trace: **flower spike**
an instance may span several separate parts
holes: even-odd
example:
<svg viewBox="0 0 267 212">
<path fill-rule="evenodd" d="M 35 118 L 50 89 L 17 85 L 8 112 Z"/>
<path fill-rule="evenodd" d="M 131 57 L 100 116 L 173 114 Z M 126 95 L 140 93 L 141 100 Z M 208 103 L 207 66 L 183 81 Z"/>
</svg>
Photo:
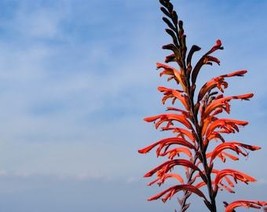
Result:
<svg viewBox="0 0 267 212">
<path fill-rule="evenodd" d="M 162 95 L 161 103 L 166 107 L 166 112 L 156 115 L 144 118 L 144 121 L 153 123 L 155 128 L 168 135 L 145 147 L 138 150 L 139 154 L 145 154 L 154 151 L 157 158 L 166 159 L 143 176 L 146 178 L 155 177 L 148 185 L 161 185 L 167 183 L 175 183 L 162 191 L 148 199 L 148 201 L 161 199 L 164 203 L 178 194 L 181 190 L 182 196 L 178 198 L 180 206 L 180 211 L 184 212 L 189 209 L 190 205 L 188 201 L 191 195 L 196 195 L 203 200 L 204 204 L 210 212 L 217 212 L 216 198 L 219 191 L 224 190 L 235 194 L 234 185 L 240 181 L 246 184 L 257 181 L 254 177 L 240 171 L 231 168 L 217 169 L 216 165 L 217 158 L 225 163 L 229 160 L 236 161 L 248 156 L 249 152 L 261 149 L 259 146 L 246 144 L 238 141 L 228 141 L 225 136 L 231 134 L 238 133 L 241 127 L 248 125 L 247 121 L 237 119 L 229 117 L 232 100 L 249 100 L 253 97 L 252 93 L 228 96 L 226 91 L 229 87 L 228 79 L 235 77 L 243 77 L 247 72 L 247 70 L 240 70 L 216 76 L 199 86 L 197 81 L 203 67 L 207 65 L 220 64 L 220 59 L 212 55 L 219 50 L 223 50 L 222 41 L 218 39 L 212 47 L 205 53 L 193 64 L 195 54 L 201 50 L 199 46 L 193 45 L 187 54 L 187 45 L 185 32 L 182 20 L 178 19 L 178 16 L 170 0 L 159 0 L 161 5 L 161 10 L 164 15 L 162 20 L 167 25 L 165 30 L 171 39 L 171 43 L 166 44 L 162 48 L 172 52 L 165 57 L 165 63 L 157 63 L 156 66 L 160 71 L 160 77 L 167 76 L 167 82 L 174 82 L 169 86 L 159 86 L 158 90 Z M 243 207 L 260 208 L 266 206 L 267 201 L 242 200 L 238 200 L 229 204 L 225 202 L 225 212 L 233 212 L 236 207 Z M 172 66 L 166 63 L 172 63 Z"/>
</svg>

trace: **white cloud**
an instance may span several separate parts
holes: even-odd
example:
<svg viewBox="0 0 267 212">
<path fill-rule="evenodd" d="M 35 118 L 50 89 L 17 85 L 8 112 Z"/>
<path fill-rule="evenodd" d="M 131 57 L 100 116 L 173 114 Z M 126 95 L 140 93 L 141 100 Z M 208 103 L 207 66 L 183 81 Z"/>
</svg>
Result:
<svg viewBox="0 0 267 212">
<path fill-rule="evenodd" d="M 45 176 L 51 176 L 63 179 L 74 179 L 81 182 L 94 179 L 121 179 L 130 185 L 135 185 L 146 171 L 159 163 L 152 153 L 146 156 L 137 155 L 137 149 L 159 139 L 163 135 L 155 132 L 152 126 L 143 122 L 141 118 L 164 111 L 164 107 L 160 106 L 160 94 L 157 94 L 156 87 L 162 83 L 166 85 L 165 80 L 159 79 L 154 63 L 163 60 L 166 52 L 160 50 L 160 46 L 170 40 L 164 32 L 160 19 L 160 11 L 151 11 L 158 8 L 152 1 L 144 3 L 145 10 L 129 1 L 122 6 L 119 1 L 108 3 L 121 5 L 110 7 L 100 6 L 107 12 L 100 17 L 96 8 L 91 14 L 92 8 L 86 4 L 79 4 L 73 1 L 64 1 L 63 8 L 55 7 L 36 8 L 29 11 L 30 6 L 26 4 L 19 8 L 14 18 L 2 25 L 4 30 L 18 33 L 18 38 L 3 38 L 0 42 L 0 97 L 1 101 L 0 124 L 0 161 L 1 167 L 0 176 L 14 176 L 27 178 Z M 237 15 L 231 10 L 230 18 L 222 16 L 226 10 L 218 8 L 210 14 L 212 7 L 204 3 L 189 3 L 185 1 L 177 8 L 185 22 L 189 42 L 203 46 L 203 53 L 220 36 L 225 42 L 225 50 L 219 53 L 222 57 L 222 67 L 214 67 L 201 73 L 202 78 L 224 71 L 228 72 L 241 68 L 250 68 L 249 75 L 243 79 L 234 81 L 230 88 L 239 93 L 255 90 L 257 95 L 253 102 L 238 104 L 233 108 L 241 118 L 257 121 L 241 136 L 248 143 L 264 139 L 265 120 L 261 118 L 266 116 L 263 105 L 266 100 L 266 90 L 265 81 L 267 76 L 264 72 L 265 63 L 263 59 L 266 53 L 260 49 L 254 51 L 254 40 L 257 47 L 262 46 L 256 40 L 263 40 L 262 35 L 264 28 L 253 27 L 265 13 L 251 17 L 250 24 L 255 38 L 245 34 L 250 32 L 250 28 L 239 19 L 240 11 Z M 261 153 L 253 153 L 244 167 L 249 171 L 258 175 L 261 183 L 267 176 L 266 170 L 253 171 L 265 159 L 264 148 Z M 122 17 L 117 9 L 124 8 L 128 16 Z"/>
</svg>

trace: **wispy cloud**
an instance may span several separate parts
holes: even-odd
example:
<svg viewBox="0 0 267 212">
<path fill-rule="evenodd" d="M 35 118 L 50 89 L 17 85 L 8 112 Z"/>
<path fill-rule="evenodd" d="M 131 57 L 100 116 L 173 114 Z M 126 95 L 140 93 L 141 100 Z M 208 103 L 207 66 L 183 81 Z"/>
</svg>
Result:
<svg viewBox="0 0 267 212">
<path fill-rule="evenodd" d="M 95 0 L 88 2 L 81 0 L 39 1 L 27 0 L 23 1 L 0 1 L 0 118 L 0 158 L 1 170 L 0 175 L 7 178 L 12 175 L 33 177 L 48 176 L 72 178 L 82 182 L 88 179 L 123 179 L 134 184 L 141 178 L 144 172 L 156 162 L 153 156 L 144 158 L 136 153 L 139 147 L 158 139 L 162 135 L 155 132 L 152 127 L 142 122 L 142 118 L 165 110 L 160 105 L 160 95 L 156 90 L 156 85 L 165 84 L 165 80 L 160 80 L 154 64 L 158 61 L 163 61 L 165 53 L 159 47 L 169 41 L 163 31 L 164 27 L 160 20 L 159 4 L 151 1 L 129 1 L 113 0 L 105 3 Z M 250 71 L 247 77 L 238 81 L 231 87 L 238 92 L 254 90 L 257 97 L 250 103 L 243 103 L 241 108 L 238 103 L 232 109 L 238 116 L 253 120 L 253 125 L 240 137 L 249 143 L 256 139 L 263 140 L 265 125 L 266 86 L 264 86 L 267 76 L 264 72 L 265 66 L 264 36 L 266 25 L 264 21 L 267 3 L 254 4 L 238 1 L 234 4 L 195 1 L 191 3 L 183 0 L 177 7 L 181 18 L 185 21 L 185 27 L 190 44 L 196 43 L 203 47 L 203 51 L 209 48 L 218 37 L 224 41 L 225 50 L 221 52 L 222 66 L 204 71 L 203 78 L 221 72 L 246 68 Z M 265 147 L 258 156 L 251 156 L 249 170 L 254 172 L 254 167 L 266 158 Z M 256 173 L 264 180 L 267 176 L 266 170 L 261 170 Z M 254 113 L 246 112 L 252 108 Z M 253 12 L 253 16 L 247 15 Z"/>
</svg>

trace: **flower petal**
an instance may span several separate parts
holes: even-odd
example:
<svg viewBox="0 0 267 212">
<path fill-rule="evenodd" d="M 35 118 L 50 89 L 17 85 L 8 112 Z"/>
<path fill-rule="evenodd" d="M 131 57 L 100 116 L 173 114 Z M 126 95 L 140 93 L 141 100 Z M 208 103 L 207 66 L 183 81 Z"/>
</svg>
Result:
<svg viewBox="0 0 267 212">
<path fill-rule="evenodd" d="M 246 94 L 233 96 L 230 96 L 219 98 L 215 100 L 213 100 L 205 109 L 202 118 L 203 119 L 209 116 L 213 110 L 214 111 L 217 108 L 219 107 L 223 109 L 225 109 L 224 107 L 226 103 L 227 103 L 233 99 L 248 100 L 253 97 L 253 94 L 251 93 Z M 228 110 L 227 112 L 229 112 Z"/>
<path fill-rule="evenodd" d="M 175 137 L 171 137 L 169 138 L 165 138 L 158 141 L 142 149 L 138 150 L 138 152 L 142 154 L 147 153 L 155 147 L 159 145 L 160 145 L 160 149 L 164 147 L 164 146 L 173 145 L 181 145 L 186 147 L 190 149 L 195 149 L 195 148 L 192 144 L 181 138 Z"/>
<path fill-rule="evenodd" d="M 215 185 L 219 185 L 219 184 L 223 179 L 226 176 L 232 176 L 236 181 L 238 180 L 246 183 L 251 182 L 255 182 L 256 180 L 256 179 L 246 174 L 236 170 L 230 169 L 222 169 L 224 170 L 220 170 L 217 174 L 214 181 L 215 183 Z"/>
<path fill-rule="evenodd" d="M 224 151 L 224 150 L 229 149 L 236 152 L 237 154 L 241 154 L 245 156 L 247 156 L 247 153 L 244 153 L 240 148 L 240 147 L 253 151 L 261 149 L 259 146 L 254 146 L 246 144 L 245 144 L 238 142 L 226 142 L 221 144 L 220 144 L 211 152 L 210 157 L 210 162 L 212 162 L 216 157 L 218 155 Z"/>
<path fill-rule="evenodd" d="M 262 207 L 267 206 L 267 202 L 265 201 L 248 200 L 239 200 L 235 201 L 229 204 L 227 203 L 224 204 L 226 205 L 225 212 L 233 212 L 235 208 L 239 207 L 252 208 L 260 209 Z"/>
<path fill-rule="evenodd" d="M 143 176 L 146 177 L 150 177 L 155 174 L 155 173 L 159 171 L 163 171 L 165 173 L 169 172 L 171 169 L 178 165 L 181 166 L 187 167 L 192 169 L 196 171 L 198 171 L 199 174 L 202 179 L 202 180 L 206 181 L 206 177 L 205 176 L 199 168 L 194 164 L 190 161 L 185 159 L 173 159 L 175 160 L 170 160 L 165 162 L 153 169 L 148 172 Z"/>
<path fill-rule="evenodd" d="M 162 201 L 165 202 L 169 199 L 170 199 L 178 192 L 183 190 L 184 191 L 189 191 L 196 194 L 206 200 L 206 198 L 204 194 L 197 188 L 196 187 L 189 184 L 184 184 L 182 185 L 176 185 L 165 190 L 149 198 L 148 201 L 156 200 L 162 197 L 163 195 Z"/>
<path fill-rule="evenodd" d="M 159 87 L 158 88 L 159 91 L 164 93 L 164 96 L 162 100 L 162 103 L 165 104 L 166 100 L 170 98 L 173 99 L 172 103 L 173 105 L 175 101 L 177 98 L 188 111 L 189 109 L 188 98 L 184 93 L 174 89 L 168 88 L 161 86 Z"/>
<path fill-rule="evenodd" d="M 184 125 L 187 129 L 193 129 L 192 125 L 191 124 L 188 120 L 187 118 L 188 118 L 185 114 L 165 113 L 166 114 L 155 115 L 157 116 L 146 117 L 144 120 L 148 122 L 155 122 L 155 128 L 157 129 L 162 123 L 166 122 L 167 124 L 167 126 L 172 125 L 172 122 L 175 121 L 179 122 Z"/>
</svg>

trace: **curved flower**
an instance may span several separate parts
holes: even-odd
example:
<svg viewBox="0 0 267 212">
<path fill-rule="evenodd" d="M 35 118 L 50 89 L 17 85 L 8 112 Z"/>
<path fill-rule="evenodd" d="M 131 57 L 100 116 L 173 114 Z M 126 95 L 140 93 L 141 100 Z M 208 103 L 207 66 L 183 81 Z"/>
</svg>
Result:
<svg viewBox="0 0 267 212">
<path fill-rule="evenodd" d="M 206 94 L 210 92 L 211 92 L 212 89 L 217 88 L 223 93 L 226 88 L 228 87 L 228 83 L 225 80 L 225 78 L 229 77 L 228 78 L 237 76 L 241 77 L 248 72 L 245 70 L 239 70 L 241 71 L 237 71 L 227 74 L 216 77 L 205 83 L 201 88 L 199 92 L 198 99 L 198 101 L 201 101 Z"/>
<path fill-rule="evenodd" d="M 241 181 L 247 184 L 250 182 L 255 182 L 256 180 L 256 179 L 242 172 L 236 170 L 230 169 L 224 169 L 217 172 L 214 182 L 215 186 L 218 187 L 218 186 L 221 182 L 226 176 L 231 176 L 237 183 L 237 180 Z"/>
<path fill-rule="evenodd" d="M 207 64 L 207 59 L 211 53 L 212 53 L 220 49 L 220 50 L 223 49 L 221 40 L 217 40 L 215 45 L 205 54 L 200 58 L 193 70 L 192 73 L 191 81 L 192 85 L 195 85 L 196 80 L 198 76 L 200 70 L 204 64 Z M 217 62 L 218 64 L 218 59 L 213 57 L 213 60 Z M 211 58 L 210 61 L 212 61 Z"/>
<path fill-rule="evenodd" d="M 165 202 L 169 199 L 171 199 L 174 195 L 175 194 L 180 191 L 188 191 L 196 194 L 200 197 L 207 201 L 205 195 L 199 189 L 194 186 L 187 184 L 184 184 L 180 185 L 176 185 L 165 190 L 149 198 L 148 201 L 156 200 L 162 197 L 162 201 Z"/>
<path fill-rule="evenodd" d="M 225 202 L 224 202 L 226 206 L 225 211 L 226 212 L 233 212 L 235 208 L 240 207 L 250 208 L 254 208 L 259 209 L 265 206 L 267 206 L 267 202 L 265 201 L 249 200 L 238 200 L 236 201 L 235 201 L 229 204 Z"/>
<path fill-rule="evenodd" d="M 169 75 L 168 81 L 172 79 L 176 79 L 174 80 L 178 83 L 176 84 L 181 84 L 182 88 L 186 89 L 185 84 L 184 78 L 181 71 L 179 71 L 172 67 L 165 64 L 159 63 L 156 64 L 158 70 L 159 69 L 163 69 L 163 70 L 160 74 L 160 76 L 167 75 Z"/>
<path fill-rule="evenodd" d="M 165 162 L 153 169 L 148 172 L 143 176 L 146 177 L 150 177 L 156 173 L 159 172 L 167 173 L 168 172 L 173 168 L 176 166 L 181 166 L 190 168 L 198 172 L 198 173 L 204 182 L 205 180 L 206 182 L 206 178 L 202 171 L 194 164 L 190 161 L 185 159 L 174 159 Z"/>
<path fill-rule="evenodd" d="M 239 132 L 239 127 L 237 126 L 245 126 L 249 123 L 246 121 L 232 119 L 222 118 L 221 119 L 213 118 L 213 120 L 212 121 L 206 120 L 204 121 L 204 125 L 202 129 L 202 136 L 204 136 L 209 137 L 215 130 L 219 128 L 220 129 L 220 133 L 228 133 L 226 134 L 232 133 Z"/>
<path fill-rule="evenodd" d="M 164 95 L 162 99 L 162 103 L 165 104 L 166 100 L 171 99 L 172 99 L 172 104 L 174 104 L 177 99 L 181 102 L 185 109 L 189 110 L 189 100 L 188 98 L 183 91 L 181 91 L 160 86 L 158 89 L 159 91 L 164 93 Z"/>
<path fill-rule="evenodd" d="M 230 112 L 228 105 L 227 107 L 228 102 L 234 99 L 247 100 L 248 100 L 253 97 L 253 94 L 251 93 L 246 94 L 233 96 L 231 96 L 223 97 L 221 94 L 221 98 L 219 98 L 213 101 L 208 105 L 207 106 L 203 112 L 202 119 L 204 119 L 210 115 L 212 111 L 213 111 L 218 108 L 220 108 L 224 110 L 228 113 Z"/>
<path fill-rule="evenodd" d="M 190 158 L 192 158 L 192 153 L 189 149 L 184 147 L 176 148 L 169 150 L 168 151 L 168 147 L 166 147 L 163 152 L 159 154 L 159 156 L 163 156 L 168 155 L 169 160 L 170 159 L 175 159 L 173 158 L 177 156 L 179 157 L 181 153 L 182 153 L 186 155 Z"/>
<path fill-rule="evenodd" d="M 168 124 L 165 126 L 171 126 L 173 125 L 173 121 L 176 121 L 182 124 L 188 129 L 193 129 L 193 128 L 190 122 L 186 116 L 187 115 L 182 114 L 168 113 L 170 114 L 165 113 L 167 114 L 162 114 L 145 118 L 144 119 L 145 121 L 150 122 L 154 122 L 155 124 L 155 128 L 157 129 L 162 123 L 166 122 Z"/>
<path fill-rule="evenodd" d="M 182 177 L 178 174 L 172 173 L 159 173 L 159 174 L 158 178 L 148 184 L 148 186 L 150 186 L 154 184 L 154 183 L 158 183 L 159 187 L 162 183 L 164 183 L 166 179 L 170 178 L 175 179 L 182 184 L 184 183 L 184 181 Z"/>
<path fill-rule="evenodd" d="M 249 154 L 246 152 L 242 151 L 242 149 L 240 148 L 247 149 L 253 151 L 261 149 L 259 146 L 254 146 L 246 144 L 245 144 L 238 142 L 227 142 L 217 145 L 213 151 L 207 154 L 207 158 L 210 158 L 210 163 L 212 163 L 214 159 L 218 156 L 224 161 L 224 156 L 221 154 L 227 154 L 225 155 L 229 156 L 229 154 L 224 152 L 223 151 L 227 149 L 231 150 L 237 153 L 238 154 L 243 154 L 241 155 L 246 156 Z"/>
<path fill-rule="evenodd" d="M 170 138 L 165 138 L 158 141 L 142 149 L 138 150 L 138 152 L 142 154 L 147 153 L 155 147 L 158 146 L 157 153 L 158 157 L 160 152 L 162 148 L 169 147 L 171 145 L 180 145 L 188 148 L 194 150 L 196 150 L 194 145 L 193 145 L 189 142 L 181 138 L 176 137 L 172 137 Z"/>
</svg>

